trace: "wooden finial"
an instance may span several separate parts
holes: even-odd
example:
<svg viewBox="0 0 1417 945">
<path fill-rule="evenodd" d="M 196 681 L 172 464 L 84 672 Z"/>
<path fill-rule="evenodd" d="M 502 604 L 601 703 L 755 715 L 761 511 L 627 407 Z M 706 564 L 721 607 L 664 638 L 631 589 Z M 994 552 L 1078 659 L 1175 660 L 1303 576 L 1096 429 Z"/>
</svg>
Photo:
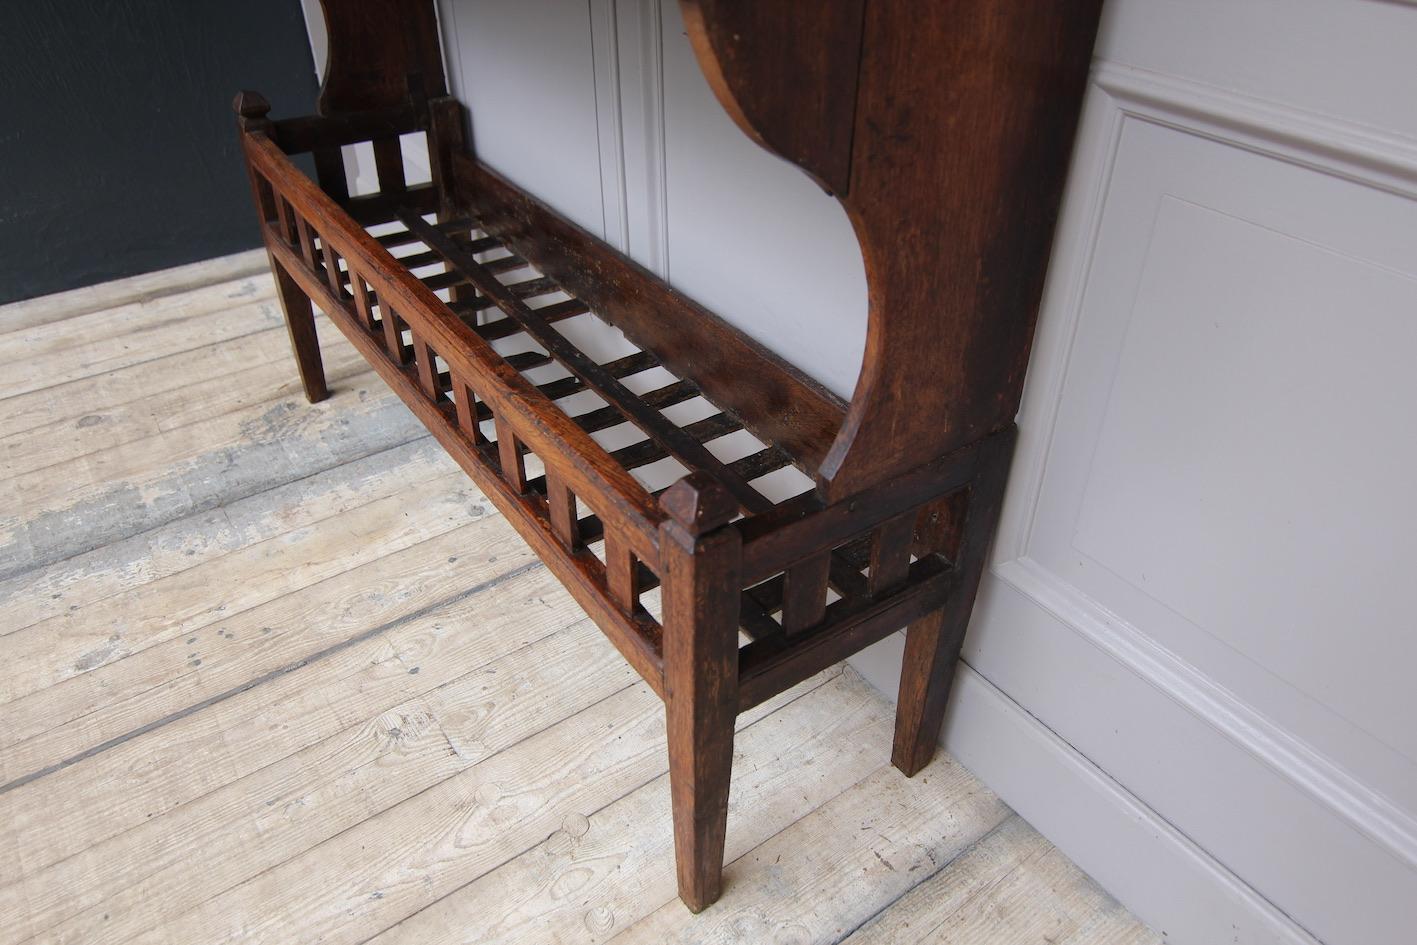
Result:
<svg viewBox="0 0 1417 945">
<path fill-rule="evenodd" d="M 265 119 L 272 107 L 267 99 L 258 92 L 243 90 L 236 95 L 232 104 L 233 109 L 242 119 L 257 120 Z"/>
<path fill-rule="evenodd" d="M 722 484 L 705 472 L 696 471 L 677 481 L 660 497 L 660 508 L 689 533 L 696 536 L 731 522 L 739 512 L 739 504 Z"/>
</svg>

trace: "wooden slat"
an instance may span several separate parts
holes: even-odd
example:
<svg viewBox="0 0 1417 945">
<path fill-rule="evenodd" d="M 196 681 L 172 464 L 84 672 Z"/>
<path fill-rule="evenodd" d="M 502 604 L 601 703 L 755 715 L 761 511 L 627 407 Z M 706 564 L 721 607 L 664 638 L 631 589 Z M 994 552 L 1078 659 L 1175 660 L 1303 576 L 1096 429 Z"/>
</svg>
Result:
<svg viewBox="0 0 1417 945">
<path fill-rule="evenodd" d="M 916 512 L 912 511 L 888 520 L 877 529 L 872 538 L 870 557 L 869 594 L 875 596 L 889 592 L 903 583 L 908 573 Z"/>
<path fill-rule="evenodd" d="M 951 492 L 974 477 L 979 455 L 979 444 L 973 444 L 893 480 L 890 484 L 861 493 L 851 501 L 825 505 L 813 491 L 779 504 L 771 511 L 743 522 L 745 579 L 750 583 L 763 580 L 783 570 L 801 557 L 803 550 L 843 544 L 885 520 L 915 508 L 935 496 Z"/>
<path fill-rule="evenodd" d="M 582 302 L 576 299 L 569 299 L 536 309 L 539 316 L 549 324 L 588 313 L 590 309 Z M 491 341 L 522 333 L 524 329 L 515 319 L 505 318 L 473 327 L 484 340 Z M 460 315 L 471 314 L 489 307 L 490 303 L 482 305 L 482 299 L 475 300 L 461 300 L 451 304 L 451 308 Z"/>
<path fill-rule="evenodd" d="M 934 558 L 915 562 L 911 568 L 911 583 L 897 595 L 878 600 L 861 597 L 843 599 L 829 606 L 824 621 L 815 632 L 799 635 L 790 644 L 785 637 L 754 641 L 740 651 L 740 711 L 755 705 L 896 631 L 902 626 L 942 606 L 954 582 L 954 574 Z"/>
<path fill-rule="evenodd" d="M 632 612 L 638 605 L 640 588 L 638 583 L 633 553 L 616 531 L 605 536 L 605 548 L 607 583 L 611 599 L 627 613 Z"/>
<path fill-rule="evenodd" d="M 697 389 L 691 382 L 680 380 L 640 395 L 643 402 L 652 409 L 659 409 L 688 401 L 700 395 Z M 608 405 L 571 418 L 573 422 L 586 431 L 593 432 L 610 428 L 629 421 L 622 410 L 616 405 Z"/>
<path fill-rule="evenodd" d="M 831 559 L 830 552 L 823 552 L 800 562 L 786 571 L 782 607 L 782 625 L 785 632 L 791 636 L 817 624 L 823 617 L 827 605 L 828 575 Z"/>
<path fill-rule="evenodd" d="M 385 348 L 392 360 L 397 364 L 407 364 L 407 349 L 401 337 L 400 319 L 390 306 L 385 303 L 381 303 L 381 323 Z"/>
<path fill-rule="evenodd" d="M 741 423 L 726 414 L 721 413 L 686 425 L 682 429 L 701 443 L 705 443 L 742 429 Z M 618 450 L 611 454 L 615 460 L 627 469 L 632 469 L 655 462 L 668 456 L 668 452 L 660 444 L 653 440 L 647 440 Z"/>
<path fill-rule="evenodd" d="M 350 273 L 350 286 L 355 304 L 356 313 L 369 330 L 373 331 L 378 328 L 373 316 L 372 305 L 366 282 L 356 273 Z"/>
<path fill-rule="evenodd" d="M 552 530 L 568 551 L 576 550 L 580 545 L 580 539 L 577 528 L 576 500 L 562 479 L 553 470 L 549 470 L 545 478 L 548 504 Z"/>
<path fill-rule="evenodd" d="M 320 274 L 320 265 L 317 259 L 314 241 L 314 232 L 302 215 L 296 215 L 294 219 L 297 237 L 298 247 L 306 265 L 315 273 Z"/>
<path fill-rule="evenodd" d="M 423 339 L 415 333 L 412 341 L 413 357 L 416 365 L 419 382 L 425 394 L 431 398 L 436 398 L 439 388 L 437 373 L 434 354 Z"/>
<path fill-rule="evenodd" d="M 416 236 L 405 229 L 391 233 L 371 237 L 378 243 L 389 250 L 403 246 L 416 244 L 422 241 Z M 470 221 L 464 218 L 458 218 L 453 220 L 441 221 L 435 225 L 444 232 L 454 233 L 468 229 L 472 225 Z M 490 249 L 501 245 L 499 240 L 487 239 L 485 248 Z"/>
<path fill-rule="evenodd" d="M 493 418 L 497 437 L 497 449 L 503 477 L 514 492 L 527 493 L 527 480 L 523 453 L 518 443 L 514 432 L 504 419 L 499 415 Z"/>
<path fill-rule="evenodd" d="M 668 369 L 681 376 L 698 378 L 709 400 L 740 418 L 759 440 L 779 445 L 811 473 L 821 464 L 845 418 L 845 404 L 820 385 L 718 317 L 667 286 L 652 274 L 464 153 L 452 159 L 460 193 L 470 204 L 470 210 L 490 235 L 503 237 L 505 244 L 625 333 L 640 348 L 654 351 Z"/>
<path fill-rule="evenodd" d="M 419 218 L 410 214 L 402 214 L 401 218 L 410 230 L 423 236 L 426 244 L 444 253 L 450 264 L 462 272 L 509 317 L 521 323 L 524 329 L 565 366 L 585 381 L 587 385 L 689 467 L 706 472 L 722 483 L 744 507 L 753 513 L 771 507 L 771 503 L 720 461 L 700 443 L 685 433 L 578 349 L 490 274 L 475 260 Z"/>
<path fill-rule="evenodd" d="M 409 269 L 416 269 L 443 261 L 441 254 L 431 250 L 414 253 L 406 256 L 396 257 L 401 264 Z M 493 260 L 486 261 L 484 264 L 490 271 L 500 273 L 527 267 L 527 263 L 519 257 L 512 255 L 506 255 Z"/>
<path fill-rule="evenodd" d="M 346 203 L 338 206 L 356 222 L 362 226 L 372 226 L 393 221 L 399 209 L 408 209 L 419 214 L 436 212 L 438 202 L 438 193 L 430 184 L 419 184 L 406 187 L 406 191 L 393 193 L 378 193 L 351 197 Z"/>
<path fill-rule="evenodd" d="M 602 366 L 617 378 L 621 378 L 652 369 L 658 365 L 657 359 L 649 352 L 639 352 L 607 363 Z M 553 401 L 574 395 L 587 389 L 583 380 L 573 375 L 539 386 L 543 394 Z"/>
<path fill-rule="evenodd" d="M 332 291 L 338 296 L 344 297 L 344 282 L 336 253 L 330 243 L 322 240 L 321 250 L 328 282 Z"/>
<path fill-rule="evenodd" d="M 407 189 L 404 167 L 404 160 L 400 140 L 396 137 L 375 138 L 372 143 L 380 192 L 387 194 L 400 194 Z"/>
<path fill-rule="evenodd" d="M 729 467 L 741 478 L 747 481 L 751 481 L 767 474 L 791 465 L 790 459 L 780 450 L 771 446 L 729 463 Z"/>
<path fill-rule="evenodd" d="M 417 131 L 423 127 L 423 118 L 414 107 L 405 105 L 394 108 L 365 110 L 338 115 L 322 116 L 304 116 L 271 121 L 272 132 L 281 149 L 289 155 L 359 143 L 375 138 L 385 138 Z"/>
<path fill-rule="evenodd" d="M 662 699 L 664 692 L 660 627 L 641 613 L 625 614 L 612 604 L 605 590 L 604 569 L 592 554 L 566 555 L 545 520 L 543 499 L 514 491 L 508 481 L 490 464 L 486 453 L 455 428 L 445 413 L 427 400 L 401 367 L 383 357 L 376 341 L 361 331 L 353 316 L 329 294 L 327 287 L 303 270 L 296 276 L 320 306 L 329 305 L 332 319 L 440 443 L 513 523 L 526 541 L 627 660 Z M 640 560 L 658 562 L 658 546 L 635 528 L 658 512 L 637 483 L 633 484 L 646 498 L 641 519 L 622 512 L 617 520 Z M 627 490 L 607 490 L 601 483 L 618 475 L 629 476 L 606 458 L 596 468 L 596 477 L 582 476 L 588 494 L 600 487 L 599 500 L 635 503 L 637 496 Z M 297 260 L 293 251 L 277 243 L 267 243 L 280 262 L 287 265 Z M 511 386 L 521 377 L 512 371 L 511 376 L 498 379 Z M 520 397 L 539 396 L 532 387 Z M 455 362 L 466 362 L 455 352 L 449 352 Z M 454 362 L 456 371 L 466 368 Z M 567 479 L 574 488 L 578 480 Z M 527 435 L 542 435 L 534 429 Z M 513 405 L 513 399 L 499 402 Z"/>
<path fill-rule="evenodd" d="M 324 146 L 314 150 L 313 155 L 318 180 L 322 189 L 338 202 L 347 201 L 350 195 L 342 152 L 338 146 Z"/>
</svg>

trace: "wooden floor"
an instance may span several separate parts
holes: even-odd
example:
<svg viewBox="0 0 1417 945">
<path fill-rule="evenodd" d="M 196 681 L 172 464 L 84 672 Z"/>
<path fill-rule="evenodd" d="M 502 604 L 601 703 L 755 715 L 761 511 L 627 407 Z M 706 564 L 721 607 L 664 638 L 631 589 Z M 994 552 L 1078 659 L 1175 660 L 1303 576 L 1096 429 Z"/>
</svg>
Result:
<svg viewBox="0 0 1417 945">
<path fill-rule="evenodd" d="M 850 670 L 833 669 L 740 719 L 723 900 L 697 918 L 675 900 L 662 707 L 477 491 L 328 325 L 320 324 L 334 398 L 310 407 L 299 393 L 270 279 L 248 255 L 0 309 L 0 831 L 0 942 L 127 943 L 756 943 L 1148 943 L 1159 942 L 961 767 L 944 757 L 911 781 L 888 766 L 891 708 Z"/>
</svg>

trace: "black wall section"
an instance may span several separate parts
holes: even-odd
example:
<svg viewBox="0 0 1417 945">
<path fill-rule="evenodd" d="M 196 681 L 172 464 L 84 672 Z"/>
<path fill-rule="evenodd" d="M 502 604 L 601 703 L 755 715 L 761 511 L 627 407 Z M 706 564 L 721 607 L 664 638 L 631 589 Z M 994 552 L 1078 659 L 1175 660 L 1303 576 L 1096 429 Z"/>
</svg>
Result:
<svg viewBox="0 0 1417 945">
<path fill-rule="evenodd" d="M 277 116 L 312 112 L 317 83 L 298 0 L 32 0 L 5 3 L 0 25 L 0 303 L 251 248 L 259 242 L 247 181 L 238 154 L 230 101 L 241 88 L 258 89 L 272 101 Z"/>
</svg>

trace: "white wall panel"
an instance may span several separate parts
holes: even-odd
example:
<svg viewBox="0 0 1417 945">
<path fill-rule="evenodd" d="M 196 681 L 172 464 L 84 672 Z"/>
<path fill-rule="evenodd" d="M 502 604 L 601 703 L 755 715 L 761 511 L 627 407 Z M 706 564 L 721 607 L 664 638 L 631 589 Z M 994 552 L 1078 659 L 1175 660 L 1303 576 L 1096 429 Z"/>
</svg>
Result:
<svg viewBox="0 0 1417 945">
<path fill-rule="evenodd" d="M 667 271 L 672 283 L 845 398 L 850 396 L 859 373 L 865 341 L 867 294 L 863 260 L 848 217 L 836 199 L 825 194 L 798 169 L 762 150 L 740 131 L 717 102 L 695 61 L 676 4 L 664 4 L 666 211 L 669 259 Z"/>
<path fill-rule="evenodd" d="M 511 180 L 529 190 L 581 226 L 603 237 L 606 231 L 602 195 L 594 48 L 587 0 L 540 0 L 529 4 L 519 0 L 447 0 L 439 5 L 447 59 L 457 64 L 449 70 L 459 96 L 471 113 L 473 144 L 482 160 Z"/>
</svg>

